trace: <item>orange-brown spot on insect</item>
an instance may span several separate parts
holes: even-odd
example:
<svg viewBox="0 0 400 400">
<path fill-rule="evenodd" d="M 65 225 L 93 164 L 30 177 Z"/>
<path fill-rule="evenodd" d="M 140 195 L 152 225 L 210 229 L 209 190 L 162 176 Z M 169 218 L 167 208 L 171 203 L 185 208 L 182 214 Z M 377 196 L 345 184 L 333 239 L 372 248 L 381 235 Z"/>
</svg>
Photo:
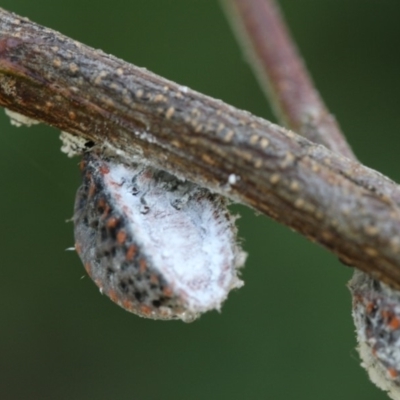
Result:
<svg viewBox="0 0 400 400">
<path fill-rule="evenodd" d="M 150 315 L 151 313 L 151 308 L 149 306 L 145 305 L 141 305 L 140 308 L 141 313 L 145 315 Z"/>
<path fill-rule="evenodd" d="M 163 290 L 163 292 L 164 296 L 168 297 L 172 297 L 173 293 L 171 288 L 169 287 L 165 287 Z"/>
<path fill-rule="evenodd" d="M 393 312 L 392 314 L 391 312 L 386 310 L 382 310 L 381 313 L 382 318 L 386 320 L 388 320 L 393 316 Z"/>
<path fill-rule="evenodd" d="M 82 172 L 84 169 L 85 169 L 87 164 L 85 160 L 81 160 L 79 164 L 79 167 Z"/>
<path fill-rule="evenodd" d="M 81 253 L 81 245 L 79 243 L 75 243 L 75 249 L 79 255 L 80 251 Z"/>
<path fill-rule="evenodd" d="M 389 327 L 394 330 L 398 329 L 400 326 L 400 319 L 396 317 L 392 311 L 382 310 L 381 313 L 382 318 L 386 321 Z"/>
<path fill-rule="evenodd" d="M 71 120 L 75 120 L 76 119 L 76 115 L 75 112 L 71 111 L 69 111 L 68 116 L 69 114 L 69 117 Z"/>
<path fill-rule="evenodd" d="M 105 207 L 102 215 L 103 218 L 107 218 L 111 210 L 111 208 L 109 204 L 107 203 L 105 203 Z"/>
<path fill-rule="evenodd" d="M 133 261 L 134 257 L 136 253 L 136 246 L 132 244 L 133 245 L 130 245 L 126 253 L 126 260 L 129 261 Z"/>
<path fill-rule="evenodd" d="M 109 173 L 109 168 L 108 166 L 103 164 L 103 165 L 100 166 L 100 174 L 101 172 L 104 176 L 105 175 Z"/>
<path fill-rule="evenodd" d="M 107 228 L 111 229 L 116 227 L 119 221 L 118 218 L 114 217 L 110 217 L 107 221 L 106 226 L 107 224 Z"/>
<path fill-rule="evenodd" d="M 152 274 L 150 277 L 150 283 L 157 285 L 158 285 L 159 281 L 159 280 L 156 274 Z"/>
<path fill-rule="evenodd" d="M 388 368 L 388 373 L 390 377 L 390 378 L 394 379 L 397 378 L 398 374 L 397 370 L 394 368 Z"/>
<path fill-rule="evenodd" d="M 148 170 L 143 172 L 143 177 L 147 179 L 151 179 L 153 177 L 153 173 L 150 169 Z"/>
<path fill-rule="evenodd" d="M 358 293 L 354 293 L 353 298 L 354 296 L 354 301 L 357 303 L 363 303 L 363 297 Z"/>
<path fill-rule="evenodd" d="M 100 198 L 102 199 L 99 199 L 97 203 L 97 207 L 99 210 L 100 211 L 104 211 L 106 208 L 107 204 L 104 198 Z"/>
<path fill-rule="evenodd" d="M 132 311 L 134 307 L 133 306 L 132 302 L 130 300 L 126 299 L 124 300 L 123 300 L 122 304 L 123 308 L 124 308 L 129 311 Z"/>
<path fill-rule="evenodd" d="M 393 319 L 392 317 L 389 323 L 389 327 L 393 330 L 395 330 L 399 329 L 400 325 L 400 319 L 397 319 L 399 318 L 393 316 Z"/>
<path fill-rule="evenodd" d="M 139 270 L 141 274 L 144 274 L 145 273 L 147 268 L 147 264 L 145 260 L 144 259 L 140 259 L 139 264 Z"/>
<path fill-rule="evenodd" d="M 171 316 L 171 311 L 167 308 L 160 308 L 158 311 L 161 316 L 166 318 Z"/>
<path fill-rule="evenodd" d="M 90 198 L 94 196 L 92 195 L 94 195 L 96 191 L 96 187 L 94 183 L 92 182 L 91 182 L 88 193 L 88 197 Z"/>
<path fill-rule="evenodd" d="M 120 230 L 117 234 L 116 238 L 118 243 L 122 245 L 123 244 L 125 243 L 127 236 L 126 232 L 122 230 Z"/>
<path fill-rule="evenodd" d="M 375 304 L 373 302 L 369 302 L 366 307 L 366 312 L 369 314 L 373 312 L 375 308 Z"/>
<path fill-rule="evenodd" d="M 91 273 L 91 264 L 89 263 L 85 263 L 84 265 L 85 269 L 90 276 Z"/>
<path fill-rule="evenodd" d="M 117 303 L 118 301 L 118 297 L 117 293 L 113 290 L 112 289 L 107 293 L 109 297 L 113 302 Z"/>
</svg>

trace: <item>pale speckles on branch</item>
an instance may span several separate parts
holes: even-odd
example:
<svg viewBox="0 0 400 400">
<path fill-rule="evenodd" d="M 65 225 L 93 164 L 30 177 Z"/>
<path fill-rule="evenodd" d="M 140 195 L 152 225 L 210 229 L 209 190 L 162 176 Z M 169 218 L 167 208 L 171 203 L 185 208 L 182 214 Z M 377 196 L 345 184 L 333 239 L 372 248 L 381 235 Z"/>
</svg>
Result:
<svg viewBox="0 0 400 400">
<path fill-rule="evenodd" d="M 215 160 L 212 159 L 214 158 L 211 158 L 207 153 L 203 153 L 201 157 L 203 161 L 210 165 L 215 165 Z"/>
<path fill-rule="evenodd" d="M 371 225 L 369 225 L 365 227 L 365 233 L 370 236 L 376 236 L 379 232 L 379 228 L 377 226 Z"/>
<path fill-rule="evenodd" d="M 265 149 L 266 148 L 268 147 L 269 143 L 268 139 L 267 138 L 263 138 L 260 140 L 260 144 L 261 148 Z"/>
<path fill-rule="evenodd" d="M 378 252 L 375 248 L 369 247 L 364 247 L 364 250 L 366 254 L 370 257 L 374 258 L 378 256 Z"/>
<path fill-rule="evenodd" d="M 53 66 L 57 68 L 60 68 L 62 64 L 62 62 L 60 58 L 54 58 L 53 61 Z"/>
<path fill-rule="evenodd" d="M 292 190 L 294 192 L 298 192 L 300 189 L 300 185 L 298 181 L 293 180 L 293 182 L 292 180 L 289 186 L 290 190 Z"/>
<path fill-rule="evenodd" d="M 254 159 L 254 168 L 258 169 L 262 167 L 263 165 L 263 160 L 261 158 L 258 158 Z"/>
<path fill-rule="evenodd" d="M 295 161 L 295 157 L 291 152 L 287 152 L 284 158 L 280 164 L 280 167 L 283 169 L 287 168 L 290 166 L 292 166 Z"/>
<path fill-rule="evenodd" d="M 96 85 L 100 85 L 104 77 L 105 78 L 108 74 L 108 72 L 106 71 L 100 71 L 96 77 L 94 79 L 93 83 Z"/>
<path fill-rule="evenodd" d="M 73 63 L 70 63 L 69 66 L 69 70 L 73 73 L 77 73 L 79 70 L 79 66 L 78 68 L 77 64 Z"/>
<path fill-rule="evenodd" d="M 271 175 L 269 179 L 270 183 L 274 185 L 278 183 L 281 179 L 281 176 L 279 174 L 275 173 Z"/>
<path fill-rule="evenodd" d="M 154 102 L 157 103 L 166 103 L 168 100 L 166 96 L 160 93 L 160 94 L 155 95 L 155 97 L 153 99 Z M 168 116 L 167 117 L 169 120 Z"/>
<path fill-rule="evenodd" d="M 225 135 L 224 137 L 224 141 L 228 143 L 231 142 L 234 137 L 235 134 L 233 130 L 228 130 Z"/>
<path fill-rule="evenodd" d="M 259 136 L 255 134 L 253 134 L 252 136 L 251 134 L 250 140 L 250 144 L 254 144 L 253 145 L 257 143 L 259 139 Z"/>
<path fill-rule="evenodd" d="M 305 202 L 303 198 L 297 198 L 294 203 L 294 206 L 299 209 L 303 209 L 305 205 Z"/>
<path fill-rule="evenodd" d="M 171 119 L 174 114 L 175 110 L 173 107 L 169 107 L 166 112 L 166 117 L 167 119 Z"/>
</svg>

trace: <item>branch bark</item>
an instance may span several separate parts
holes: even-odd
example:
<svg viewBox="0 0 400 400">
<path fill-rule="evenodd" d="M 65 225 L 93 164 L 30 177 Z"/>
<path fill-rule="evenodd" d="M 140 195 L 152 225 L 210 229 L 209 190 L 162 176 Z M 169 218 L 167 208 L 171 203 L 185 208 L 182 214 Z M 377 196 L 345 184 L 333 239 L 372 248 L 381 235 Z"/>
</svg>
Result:
<svg viewBox="0 0 400 400">
<path fill-rule="evenodd" d="M 259 81 L 282 124 L 313 142 L 321 144 L 332 150 L 349 158 L 356 159 L 347 141 L 335 119 L 325 105 L 313 83 L 276 4 L 274 0 L 220 0 L 237 36 L 238 42 L 242 44 L 242 51 L 248 57 L 249 63 Z"/>
<path fill-rule="evenodd" d="M 331 151 L 279 126 L 167 80 L 72 40 L 52 30 L 42 27 L 0 8 L 0 104 L 4 107 L 109 148 L 128 162 L 145 161 L 252 207 L 286 225 L 328 248 L 340 257 L 345 263 L 353 265 L 400 289 L 400 190 L 396 184 L 377 172 Z M 234 173 L 235 179 L 228 179 Z"/>
</svg>

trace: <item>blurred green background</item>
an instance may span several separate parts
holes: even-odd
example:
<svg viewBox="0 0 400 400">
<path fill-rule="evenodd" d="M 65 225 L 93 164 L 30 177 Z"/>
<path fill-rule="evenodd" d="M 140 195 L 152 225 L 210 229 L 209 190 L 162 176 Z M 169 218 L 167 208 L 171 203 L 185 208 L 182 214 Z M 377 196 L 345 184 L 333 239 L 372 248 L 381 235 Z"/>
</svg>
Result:
<svg viewBox="0 0 400 400">
<path fill-rule="evenodd" d="M 73 245 L 72 224 L 64 222 L 71 217 L 75 192 L 80 182 L 76 159 L 67 159 L 59 150 L 58 131 L 42 125 L 17 129 L 11 126 L 3 112 L 0 116 L 1 258 L 0 281 L 0 399 L 137 400 L 267 399 L 382 400 L 387 396 L 370 384 L 356 354 L 354 331 L 350 315 L 350 297 L 345 285 L 352 271 L 339 263 L 335 257 L 286 228 L 243 207 L 232 207 L 243 216 L 237 223 L 249 257 L 242 276 L 247 285 L 230 295 L 221 313 L 211 312 L 192 324 L 145 320 L 125 312 L 103 296 L 87 277 L 76 254 L 64 250 Z M 274 118 L 233 37 L 217 2 L 213 0 L 142 0 L 101 2 L 97 0 L 2 0 L 1 6 L 81 41 L 202 92 L 269 119 Z M 399 139 L 400 1 L 281 0 L 280 4 L 322 95 L 341 123 L 356 153 L 363 162 L 399 181 Z"/>
</svg>

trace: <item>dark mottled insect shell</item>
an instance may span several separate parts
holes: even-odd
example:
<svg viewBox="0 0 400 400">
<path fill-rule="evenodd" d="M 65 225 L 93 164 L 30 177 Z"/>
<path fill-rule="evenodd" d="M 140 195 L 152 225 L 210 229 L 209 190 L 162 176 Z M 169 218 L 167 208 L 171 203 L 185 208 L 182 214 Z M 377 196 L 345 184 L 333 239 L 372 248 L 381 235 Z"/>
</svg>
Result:
<svg viewBox="0 0 400 400">
<path fill-rule="evenodd" d="M 193 320 L 203 312 L 212 309 L 219 309 L 231 289 L 243 285 L 237 276 L 237 269 L 243 264 L 245 256 L 236 243 L 236 230 L 233 219 L 229 214 L 222 198 L 189 182 L 183 182 L 165 172 L 141 165 L 129 167 L 91 152 L 84 155 L 81 165 L 83 183 L 77 192 L 74 216 L 76 249 L 88 273 L 103 292 L 122 307 L 141 316 L 158 319 L 181 319 L 185 321 Z"/>
<path fill-rule="evenodd" d="M 400 400 L 400 292 L 393 289 L 360 271 L 356 271 L 349 284 L 353 299 L 353 317 L 356 328 L 358 343 L 358 349 L 362 360 L 362 364 L 367 370 L 370 378 L 377 386 L 386 391 L 392 399 Z"/>
</svg>

